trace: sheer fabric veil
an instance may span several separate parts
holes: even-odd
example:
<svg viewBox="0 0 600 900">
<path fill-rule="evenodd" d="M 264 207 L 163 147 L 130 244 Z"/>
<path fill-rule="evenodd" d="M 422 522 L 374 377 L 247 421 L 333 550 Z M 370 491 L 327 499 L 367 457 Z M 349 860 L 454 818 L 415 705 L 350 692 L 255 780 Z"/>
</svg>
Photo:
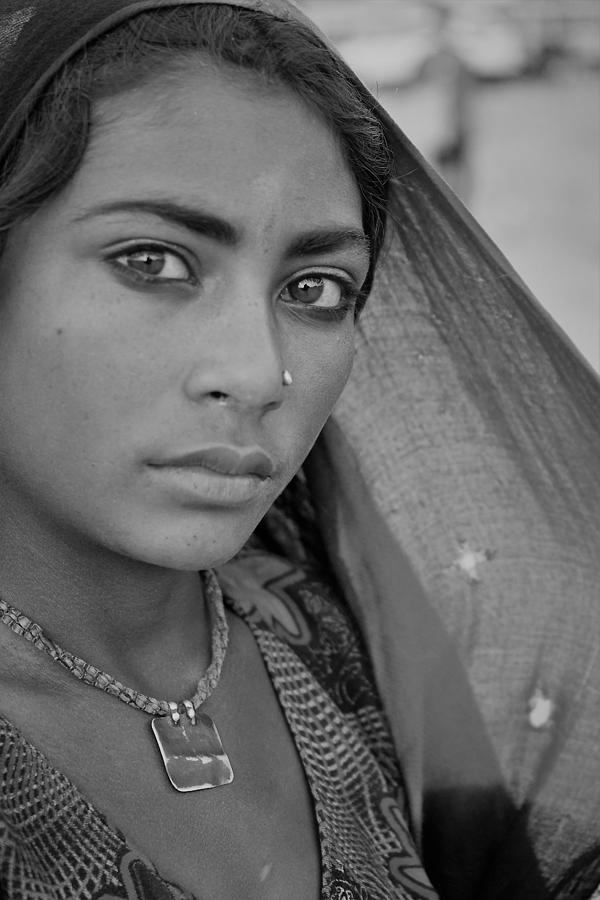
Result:
<svg viewBox="0 0 600 900">
<path fill-rule="evenodd" d="M 367 91 L 360 88 L 383 120 L 395 161 L 389 233 L 372 292 L 359 324 L 355 367 L 348 387 L 304 468 L 331 564 L 363 629 L 403 766 L 414 828 L 433 882 L 445 885 L 442 897 L 518 897 L 504 886 L 520 884 L 519 897 L 591 897 L 600 877 L 600 381 L 456 198 Z M 168 0 L 2 0 L 0 22 L 0 173 L 35 98 L 62 61 L 87 41 L 141 9 L 177 4 Z M 233 4 L 309 21 L 286 0 L 239 0 Z"/>
</svg>

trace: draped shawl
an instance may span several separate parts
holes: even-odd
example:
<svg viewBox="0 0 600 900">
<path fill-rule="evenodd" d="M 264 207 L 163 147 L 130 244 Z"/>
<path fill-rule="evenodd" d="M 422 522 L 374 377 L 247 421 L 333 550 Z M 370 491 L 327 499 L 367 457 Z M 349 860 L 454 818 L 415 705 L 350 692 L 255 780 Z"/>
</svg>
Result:
<svg viewBox="0 0 600 900">
<path fill-rule="evenodd" d="M 394 159 L 387 243 L 376 272 L 373 290 L 357 331 L 357 353 L 351 380 L 303 469 L 329 562 L 363 630 L 404 773 L 413 829 L 431 877 L 443 898 L 590 897 L 600 880 L 600 382 L 464 207 L 362 85 L 358 89 L 382 121 Z M 88 41 L 142 9 L 177 4 L 177 0 L 2 0 L 0 15 L 0 170 L 41 90 L 62 62 Z M 280 17 L 308 20 L 285 0 L 226 0 Z"/>
</svg>

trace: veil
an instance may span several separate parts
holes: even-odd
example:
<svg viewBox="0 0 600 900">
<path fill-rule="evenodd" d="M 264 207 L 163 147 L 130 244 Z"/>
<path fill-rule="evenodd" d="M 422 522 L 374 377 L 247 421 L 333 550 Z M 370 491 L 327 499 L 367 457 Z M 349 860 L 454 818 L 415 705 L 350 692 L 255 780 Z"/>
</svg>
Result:
<svg viewBox="0 0 600 900">
<path fill-rule="evenodd" d="M 388 238 L 358 330 L 355 365 L 349 384 L 303 468 L 330 564 L 362 628 L 403 768 L 413 827 L 431 877 L 444 898 L 589 898 L 600 883 L 600 383 L 596 375 L 530 293 L 493 243 L 362 84 L 363 97 L 382 119 L 394 158 Z M 91 39 L 142 9 L 198 0 L 2 0 L 0 24 L 0 172 L 37 96 L 63 61 Z M 316 28 L 287 0 L 212 0 L 261 10 L 282 18 L 296 17 Z"/>
</svg>

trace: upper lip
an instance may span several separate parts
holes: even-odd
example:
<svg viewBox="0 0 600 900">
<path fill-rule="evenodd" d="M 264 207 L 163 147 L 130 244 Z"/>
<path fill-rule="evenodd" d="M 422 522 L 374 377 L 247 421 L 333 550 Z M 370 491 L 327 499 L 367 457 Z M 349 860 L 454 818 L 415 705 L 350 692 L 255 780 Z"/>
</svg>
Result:
<svg viewBox="0 0 600 900">
<path fill-rule="evenodd" d="M 241 448 L 228 445 L 216 445 L 195 450 L 179 456 L 152 462 L 151 465 L 161 467 L 202 467 L 224 475 L 245 475 L 252 474 L 264 479 L 272 476 L 275 467 L 270 455 L 258 448 Z"/>
</svg>

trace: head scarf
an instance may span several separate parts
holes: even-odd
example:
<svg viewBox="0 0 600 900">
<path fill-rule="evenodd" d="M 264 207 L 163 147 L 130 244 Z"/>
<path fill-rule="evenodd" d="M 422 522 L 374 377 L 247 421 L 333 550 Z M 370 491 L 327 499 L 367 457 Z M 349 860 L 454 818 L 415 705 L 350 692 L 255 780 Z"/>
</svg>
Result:
<svg viewBox="0 0 600 900">
<path fill-rule="evenodd" d="M 388 239 L 357 334 L 357 353 L 352 378 L 304 469 L 330 562 L 362 627 L 402 763 L 413 826 L 432 880 L 444 898 L 486 898 L 589 897 L 600 880 L 600 386 L 597 377 L 527 290 L 493 243 L 364 87 L 359 90 L 383 122 L 394 159 Z M 178 5 L 176 0 L 3 0 L 0 20 L 0 170 L 41 90 L 62 63 L 90 40 L 145 8 Z M 278 17 L 308 20 L 286 0 L 211 0 L 260 10 Z"/>
</svg>

